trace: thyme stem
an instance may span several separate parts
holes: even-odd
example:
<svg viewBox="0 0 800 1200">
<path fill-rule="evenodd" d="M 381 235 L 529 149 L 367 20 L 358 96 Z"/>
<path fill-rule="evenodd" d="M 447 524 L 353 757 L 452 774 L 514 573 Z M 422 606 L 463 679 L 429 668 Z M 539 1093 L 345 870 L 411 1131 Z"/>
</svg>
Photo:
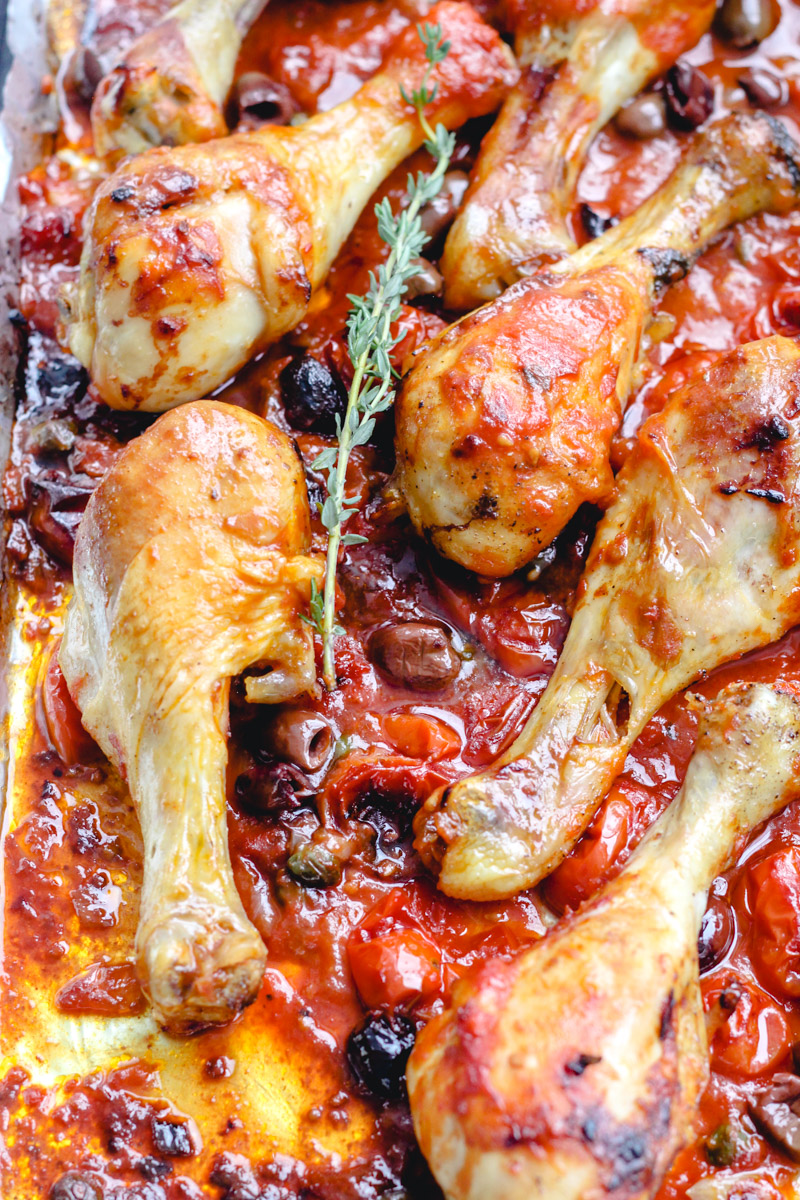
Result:
<svg viewBox="0 0 800 1200">
<path fill-rule="evenodd" d="M 449 43 L 443 41 L 440 25 L 417 25 L 417 31 L 425 47 L 427 66 L 420 87 L 408 95 L 401 85 L 401 95 L 416 111 L 426 138 L 425 145 L 436 163 L 430 175 L 408 176 L 408 206 L 395 217 L 386 198 L 376 206 L 379 234 L 391 250 L 386 262 L 370 275 L 370 284 L 365 297 L 349 296 L 352 306 L 348 322 L 348 351 L 354 369 L 343 419 L 337 418 L 337 446 L 326 449 L 314 462 L 315 469 L 328 469 L 328 496 L 322 510 L 322 521 L 328 533 L 324 588 L 322 593 L 312 584 L 309 622 L 321 636 L 323 645 L 323 680 L 329 691 L 335 689 L 334 642 L 341 630 L 335 620 L 336 574 L 340 547 L 362 543 L 367 539 L 344 531 L 344 525 L 357 508 L 345 498 L 345 482 L 351 450 L 370 441 L 377 416 L 391 406 L 398 377 L 389 356 L 402 337 L 392 333 L 408 283 L 417 271 L 415 261 L 427 240 L 419 218 L 420 212 L 439 192 L 453 153 L 455 138 L 440 124 L 433 130 L 424 111 L 436 96 L 437 86 L 429 88 L 431 73 L 449 52 Z"/>
</svg>

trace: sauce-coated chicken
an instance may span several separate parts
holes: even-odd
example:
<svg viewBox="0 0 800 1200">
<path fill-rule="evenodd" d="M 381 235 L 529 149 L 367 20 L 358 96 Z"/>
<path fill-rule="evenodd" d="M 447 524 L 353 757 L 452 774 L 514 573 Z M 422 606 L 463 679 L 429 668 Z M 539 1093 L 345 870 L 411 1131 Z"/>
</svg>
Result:
<svg viewBox="0 0 800 1200">
<path fill-rule="evenodd" d="M 396 409 L 398 480 L 414 526 L 445 556 L 485 576 L 506 576 L 530 561 L 551 542 L 583 501 L 606 503 L 615 484 L 609 461 L 610 445 L 635 381 L 644 336 L 656 297 L 666 285 L 682 277 L 705 245 L 725 226 L 761 210 L 785 213 L 800 197 L 800 152 L 777 121 L 763 115 L 731 116 L 699 135 L 670 179 L 631 216 L 569 258 L 513 286 L 502 297 L 443 332 L 420 355 L 400 389 Z"/>
<path fill-rule="evenodd" d="M 141 824 L 144 846 L 144 874 L 136 948 L 138 973 L 160 1023 L 175 1033 L 227 1021 L 256 996 L 266 953 L 257 931 L 246 916 L 233 881 L 227 843 L 225 780 L 229 679 L 256 663 L 267 672 L 259 699 L 286 699 L 311 689 L 315 679 L 312 637 L 302 617 L 317 564 L 309 555 L 309 510 L 302 467 L 288 437 L 264 420 L 236 407 L 201 401 L 164 416 L 126 448 L 92 496 L 77 534 L 74 565 L 75 594 L 68 610 L 60 660 L 71 694 L 81 709 L 83 723 L 128 782 Z"/>
<path fill-rule="evenodd" d="M 578 16 L 574 5 L 525 3 L 516 5 L 515 46 L 523 74 L 483 143 L 465 202 L 449 234 L 441 264 L 448 307 L 462 312 L 493 299 L 523 275 L 576 249 L 567 224 L 577 181 L 592 139 L 622 105 L 700 39 L 716 12 L 714 0 L 636 0 L 632 3 L 604 0 Z"/>
<path fill-rule="evenodd" d="M 113 407 L 160 411 L 211 392 L 264 346 L 295 327 L 375 188 L 406 157 L 423 143 L 424 133 L 414 109 L 402 99 L 399 86 L 418 87 L 426 68 L 424 46 L 413 27 L 399 35 L 379 72 L 348 101 L 294 129 L 270 127 L 196 146 L 156 149 L 122 166 L 101 188 L 88 218 L 79 284 L 67 298 L 69 348 L 87 366 L 103 399 Z M 428 111 L 429 119 L 453 128 L 498 106 L 517 76 L 510 51 L 467 3 L 443 0 L 428 15 L 445 30 L 451 51 L 431 75 L 438 92 Z"/>
<path fill-rule="evenodd" d="M 181 0 L 168 15 L 134 42 L 96 90 L 91 113 L 95 153 L 104 157 L 116 154 L 138 154 L 154 146 L 201 142 L 224 135 L 227 131 L 221 108 L 231 85 L 242 37 L 264 6 L 266 0 Z"/>
<path fill-rule="evenodd" d="M 513 745 L 488 769 L 433 794 L 416 815 L 417 846 L 446 893 L 472 899 L 503 898 L 534 884 L 557 866 L 587 826 L 642 729 L 664 702 L 702 673 L 749 650 L 777 639 L 800 620 L 800 346 L 787 338 L 773 337 L 733 350 L 671 398 L 640 430 L 637 444 L 617 478 L 618 498 L 601 520 L 579 590 L 580 597 L 558 665 L 534 713 Z"/>
<path fill-rule="evenodd" d="M 597 1200 L 610 1195 L 636 1200 L 653 1197 L 675 1153 L 689 1140 L 696 1105 L 708 1078 L 706 1033 L 698 977 L 697 938 L 709 885 L 741 844 L 741 838 L 799 794 L 800 701 L 757 683 L 730 688 L 704 711 L 697 747 L 679 796 L 650 830 L 619 875 L 582 908 L 566 917 L 542 940 L 511 961 L 491 960 L 456 988 L 449 1011 L 432 1021 L 418 1038 L 407 1069 L 413 1121 L 421 1147 L 448 1200 Z"/>
</svg>

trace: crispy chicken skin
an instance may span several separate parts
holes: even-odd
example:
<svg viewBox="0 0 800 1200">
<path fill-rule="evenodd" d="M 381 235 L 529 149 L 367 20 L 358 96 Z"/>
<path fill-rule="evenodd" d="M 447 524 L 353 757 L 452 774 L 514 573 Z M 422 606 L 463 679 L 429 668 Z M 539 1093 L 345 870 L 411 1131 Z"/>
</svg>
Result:
<svg viewBox="0 0 800 1200">
<path fill-rule="evenodd" d="M 499 296 L 504 288 L 545 263 L 554 261 L 577 248 L 567 225 L 578 177 L 593 137 L 629 98 L 697 42 L 711 23 L 715 10 L 714 0 L 631 0 L 608 0 L 576 10 L 575 4 L 524 2 L 511 5 L 517 55 L 523 73 L 483 143 L 463 207 L 449 233 L 441 263 L 447 307 L 457 311 L 470 310 Z"/>
<path fill-rule="evenodd" d="M 490 960 L 455 989 L 450 1008 L 421 1031 L 408 1066 L 409 1097 L 418 1141 L 448 1200 L 599 1200 L 606 1195 L 635 1200 L 653 1197 L 675 1153 L 689 1140 L 696 1106 L 708 1078 L 706 1034 L 698 978 L 697 938 L 710 882 L 727 865 L 742 837 L 798 795 L 798 756 L 800 752 L 800 701 L 759 684 L 731 687 L 703 712 L 697 747 L 679 796 L 650 830 L 619 875 L 576 913 L 568 915 L 542 940 L 511 961 Z"/>
<path fill-rule="evenodd" d="M 647 720 L 673 695 L 705 671 L 780 637 L 800 620 L 800 347 L 792 340 L 774 336 L 732 351 L 670 398 L 663 411 L 642 425 L 635 448 L 617 478 L 618 497 L 600 522 L 578 594 L 580 598 L 557 667 L 537 707 L 517 740 L 492 767 L 433 794 L 416 816 L 417 848 L 447 894 L 470 899 L 505 898 L 538 882 L 558 865 L 584 831 Z"/>
<path fill-rule="evenodd" d="M 242 37 L 262 9 L 267 0 L 182 0 L 156 25 L 138 38 L 101 82 L 94 97 L 91 113 L 95 152 L 101 157 L 140 153 L 153 146 L 203 142 L 227 133 L 221 107 L 229 90 Z"/>
<path fill-rule="evenodd" d="M 635 381 L 643 340 L 656 298 L 666 285 L 683 276 L 704 246 L 725 226 L 761 210 L 784 212 L 796 204 L 800 193 L 800 152 L 777 121 L 762 114 L 729 116 L 696 138 L 672 177 L 630 217 L 562 262 L 514 285 L 500 298 L 446 330 L 423 350 L 401 386 L 396 407 L 397 478 L 414 526 L 441 554 L 483 575 L 502 577 L 525 565 L 545 548 L 584 501 L 606 503 L 615 485 L 609 461 L 610 445 Z"/>
<path fill-rule="evenodd" d="M 144 843 L 144 876 L 136 944 L 138 972 L 160 1024 L 174 1034 L 228 1021 L 256 997 L 265 961 L 264 945 L 243 909 L 233 881 L 227 843 L 225 780 L 229 680 L 253 664 L 273 668 L 258 699 L 286 699 L 313 688 L 315 676 L 312 636 L 302 617 L 319 564 L 309 556 L 309 510 L 302 467 L 290 440 L 267 421 L 232 406 L 204 400 L 164 416 L 126 448 L 90 500 L 76 538 L 73 594 L 59 658 L 70 692 L 82 711 L 83 723 L 127 781 L 139 816 Z"/>
<path fill-rule="evenodd" d="M 100 189 L 88 217 L 79 284 L 65 299 L 68 312 L 66 338 L 72 352 L 88 367 L 101 397 L 113 407 L 161 411 L 209 393 L 269 343 L 293 328 L 304 315 L 310 299 L 378 184 L 425 139 L 417 114 L 402 98 L 398 86 L 417 87 L 426 69 L 424 47 L 414 28 L 408 28 L 396 40 L 379 73 L 350 100 L 296 128 L 267 128 L 194 146 L 155 149 L 124 165 Z M 429 21 L 440 23 L 452 47 L 432 76 L 437 92 L 429 118 L 451 128 L 497 107 L 518 75 L 510 51 L 467 3 L 443 0 L 430 11 Z"/>
</svg>

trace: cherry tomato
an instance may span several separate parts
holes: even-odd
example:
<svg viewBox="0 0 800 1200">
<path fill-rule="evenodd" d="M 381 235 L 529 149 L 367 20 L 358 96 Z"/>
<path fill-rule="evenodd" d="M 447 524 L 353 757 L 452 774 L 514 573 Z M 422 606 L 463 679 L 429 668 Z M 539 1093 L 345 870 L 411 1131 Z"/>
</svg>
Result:
<svg viewBox="0 0 800 1200">
<path fill-rule="evenodd" d="M 368 1009 L 409 1009 L 420 999 L 429 997 L 440 991 L 442 986 L 441 962 L 435 945 L 419 931 L 398 926 L 382 935 L 363 941 L 351 937 L 348 943 L 348 955 L 351 971 L 361 999 Z"/>
<path fill-rule="evenodd" d="M 621 853 L 626 848 L 633 821 L 633 810 L 630 801 L 621 792 L 614 790 L 610 794 L 577 846 L 548 879 L 544 887 L 545 900 L 557 912 L 562 914 L 567 908 L 575 910 L 602 885 L 614 873 L 613 869 Z"/>
<path fill-rule="evenodd" d="M 81 713 L 70 696 L 65 679 L 58 662 L 59 642 L 55 647 L 47 666 L 41 689 L 43 707 L 48 734 L 55 751 L 66 765 L 76 764 L 97 753 L 96 744 L 81 724 Z"/>
<path fill-rule="evenodd" d="M 453 772 L 450 767 L 399 755 L 354 752 L 341 760 L 332 770 L 318 799 L 319 812 L 327 818 L 340 823 L 350 815 L 357 815 L 360 802 L 369 799 L 382 805 L 389 810 L 393 808 L 414 811 L 441 785 L 452 780 Z"/>
<path fill-rule="evenodd" d="M 748 880 L 752 909 L 752 936 L 751 957 L 758 973 L 766 986 L 788 997 L 800 997 L 800 851 L 794 847 L 788 847 L 768 856 L 748 869 Z"/>
<path fill-rule="evenodd" d="M 755 984 L 730 970 L 723 970 L 702 980 L 703 999 L 709 1027 L 709 1046 L 712 1066 L 715 1070 L 750 1077 L 758 1076 L 774 1068 L 789 1052 L 791 1036 L 785 1015 L 768 994 Z"/>
<path fill-rule="evenodd" d="M 456 731 L 442 721 L 426 716 L 409 712 L 399 712 L 385 716 L 382 722 L 383 730 L 387 738 L 402 755 L 429 761 L 436 761 L 453 758 L 460 749 L 461 741 Z"/>
<path fill-rule="evenodd" d="M 406 905 L 402 893 L 394 889 L 370 911 L 348 939 L 348 958 L 355 983 L 364 1004 L 371 1009 L 411 1008 L 418 1001 L 441 992 L 443 985 L 441 953 L 434 942 L 421 927 L 419 905 Z"/>
</svg>

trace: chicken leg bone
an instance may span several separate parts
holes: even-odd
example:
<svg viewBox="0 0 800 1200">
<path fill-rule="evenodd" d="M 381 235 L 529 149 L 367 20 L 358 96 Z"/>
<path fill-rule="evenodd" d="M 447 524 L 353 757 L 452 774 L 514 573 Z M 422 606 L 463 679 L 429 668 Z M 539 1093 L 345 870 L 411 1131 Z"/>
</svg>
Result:
<svg viewBox="0 0 800 1200">
<path fill-rule="evenodd" d="M 707 1044 L 698 976 L 697 938 L 710 882 L 728 863 L 741 839 L 800 793 L 797 771 L 800 748 L 800 701 L 756 683 L 730 688 L 704 710 L 697 747 L 678 798 L 651 828 L 618 877 L 539 942 L 511 961 L 489 960 L 473 978 L 457 985 L 449 1010 L 422 1030 L 408 1064 L 409 1095 L 418 1140 L 448 1200 L 529 1200 L 534 1196 L 571 1200 L 624 1194 L 627 1200 L 652 1198 L 675 1153 L 690 1139 L 696 1105 L 708 1079 Z"/>
<path fill-rule="evenodd" d="M 513 286 L 500 298 L 443 332 L 418 358 L 399 392 L 396 413 L 398 480 L 414 525 L 444 556 L 487 576 L 504 576 L 525 565 L 552 541 L 583 501 L 607 503 L 615 484 L 609 461 L 611 440 L 633 387 L 654 302 L 665 286 L 684 276 L 705 245 L 726 226 L 759 211 L 786 212 L 800 198 L 800 152 L 777 120 L 761 115 L 732 115 L 697 137 L 672 177 L 629 218 L 567 259 Z"/>
<path fill-rule="evenodd" d="M 401 97 L 400 86 L 416 87 L 426 71 L 425 49 L 415 29 L 409 28 L 399 35 L 380 72 L 348 101 L 296 128 L 270 127 L 197 146 L 155 149 L 124 165 L 100 188 L 88 216 L 79 283 L 65 295 L 68 346 L 90 371 L 101 396 L 112 407 L 160 411 L 207 394 L 247 362 L 250 356 L 295 327 L 376 187 L 406 157 L 421 145 L 425 135 L 415 110 Z M 493 111 L 517 77 L 510 51 L 467 3 L 443 0 L 428 15 L 451 43 L 448 55 L 431 73 L 437 92 L 427 116 L 453 128 L 472 117 Z"/>
<path fill-rule="evenodd" d="M 288 699 L 314 687 L 313 640 L 302 617 L 319 564 L 309 556 L 309 510 L 301 464 L 288 438 L 261 418 L 222 403 L 198 402 L 163 417 L 124 450 L 90 500 L 77 534 L 74 565 L 75 595 L 68 609 L 60 660 L 70 692 L 82 711 L 83 723 L 128 782 L 141 825 L 144 844 L 144 875 L 136 949 L 138 972 L 160 1023 L 175 1034 L 226 1022 L 255 997 L 263 972 L 266 949 L 243 909 L 233 881 L 227 843 L 225 780 L 229 679 L 256 663 L 280 680 L 269 699 Z"/>
<path fill-rule="evenodd" d="M 162 20 L 135 41 L 112 71 L 101 80 L 92 105 L 91 117 L 96 155 L 106 157 L 116 154 L 138 154 L 153 146 L 203 142 L 228 133 L 221 109 L 231 85 L 242 38 L 265 5 L 266 0 L 182 0 Z"/>
<path fill-rule="evenodd" d="M 449 233 L 441 264 L 447 307 L 457 311 L 470 310 L 492 299 L 522 275 L 577 249 L 566 224 L 577 182 L 591 140 L 623 104 L 697 42 L 710 25 L 716 9 L 713 0 L 658 0 L 636 0 L 621 12 L 618 5 L 601 2 L 576 21 L 573 8 L 562 25 L 548 21 L 545 8 L 526 0 L 518 17 L 515 43 L 523 74 L 482 145 L 464 205 Z M 559 54 L 567 56 L 555 65 Z"/>
<path fill-rule="evenodd" d="M 617 478 L 618 498 L 601 520 L 578 592 L 579 600 L 557 667 L 534 713 L 515 742 L 492 767 L 433 794 L 416 816 L 417 846 L 447 894 L 474 899 L 507 897 L 539 881 L 557 866 L 587 826 L 643 727 L 665 702 L 703 672 L 778 638 L 800 620 L 800 346 L 787 338 L 773 337 L 736 349 L 671 397 L 663 411 L 644 423 L 635 448 Z"/>
</svg>

